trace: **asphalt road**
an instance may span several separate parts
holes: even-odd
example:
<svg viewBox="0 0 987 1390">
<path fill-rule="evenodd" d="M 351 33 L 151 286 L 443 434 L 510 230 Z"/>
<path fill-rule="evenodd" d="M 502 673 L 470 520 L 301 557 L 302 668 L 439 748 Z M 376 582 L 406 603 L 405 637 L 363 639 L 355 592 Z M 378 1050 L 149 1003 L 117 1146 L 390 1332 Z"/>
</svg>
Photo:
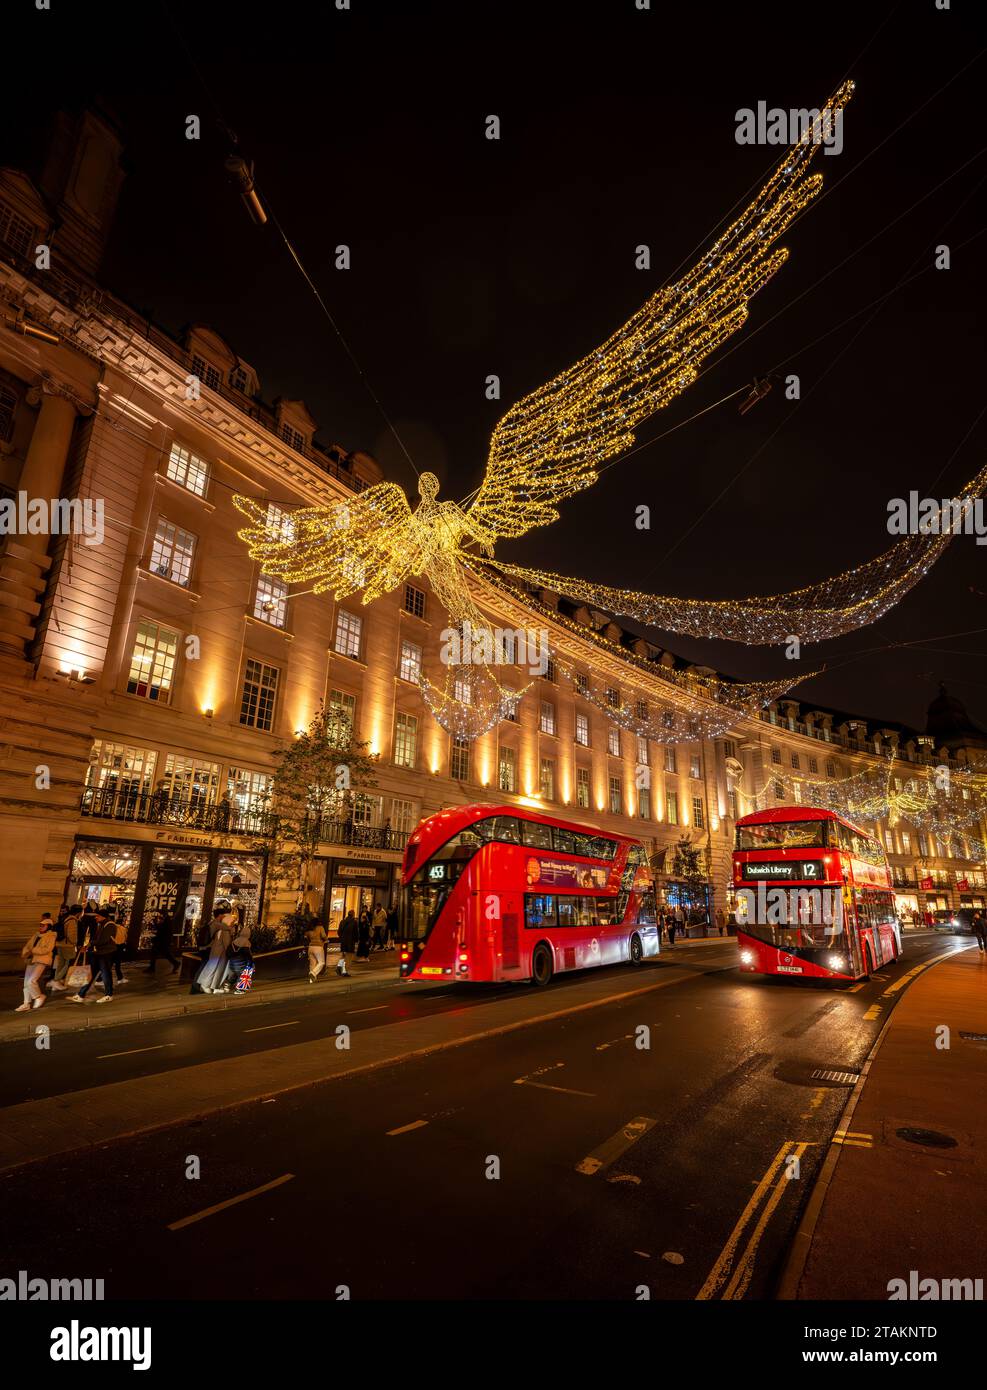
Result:
<svg viewBox="0 0 987 1390">
<path fill-rule="evenodd" d="M 105 1278 L 109 1298 L 334 1297 L 343 1285 L 354 1298 L 619 1298 L 769 1297 L 799 1213 L 851 1086 L 894 1000 L 879 997 L 905 970 L 948 948 L 953 938 L 921 932 L 907 937 L 905 961 L 853 990 L 742 976 L 732 966 L 733 947 L 706 946 L 676 959 L 691 968 L 686 979 L 649 963 L 655 987 L 646 993 L 453 1049 L 216 1113 L 202 1121 L 14 1171 L 3 1177 L 5 1268 Z M 487 994 L 385 985 L 339 1003 L 291 1001 L 249 1013 L 177 1019 L 70 1037 L 71 1056 L 59 1060 L 58 1090 L 107 1081 L 328 1035 L 346 1004 L 350 1027 L 380 1027 L 420 1010 L 461 1010 L 475 1032 Z M 4 1068 L 4 1103 L 52 1092 L 46 1068 Z M 553 983 L 550 1010 L 579 999 L 580 978 Z M 190 1157 L 200 1160 L 201 1177 L 186 1178 Z M 627 989 L 628 972 L 616 970 L 614 990 Z M 217 1212 L 213 1207 L 276 1184 Z M 107 1056 L 164 1043 L 159 1051 Z"/>
</svg>

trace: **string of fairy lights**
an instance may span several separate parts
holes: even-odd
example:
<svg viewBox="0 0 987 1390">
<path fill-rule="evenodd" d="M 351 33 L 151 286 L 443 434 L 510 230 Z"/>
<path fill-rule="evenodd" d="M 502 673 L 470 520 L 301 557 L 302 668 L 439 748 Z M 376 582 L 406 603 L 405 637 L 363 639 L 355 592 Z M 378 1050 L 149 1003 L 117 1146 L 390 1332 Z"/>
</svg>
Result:
<svg viewBox="0 0 987 1390">
<path fill-rule="evenodd" d="M 753 645 L 782 643 L 795 636 L 808 643 L 829 640 L 877 621 L 925 576 L 963 525 L 971 502 L 987 490 L 987 466 L 966 484 L 960 495 L 931 511 L 922 531 L 902 538 L 874 560 L 806 587 L 775 595 L 722 601 L 677 598 L 622 589 L 548 571 L 477 557 L 478 562 L 524 583 L 656 628 L 700 638 L 727 640 Z"/>
</svg>

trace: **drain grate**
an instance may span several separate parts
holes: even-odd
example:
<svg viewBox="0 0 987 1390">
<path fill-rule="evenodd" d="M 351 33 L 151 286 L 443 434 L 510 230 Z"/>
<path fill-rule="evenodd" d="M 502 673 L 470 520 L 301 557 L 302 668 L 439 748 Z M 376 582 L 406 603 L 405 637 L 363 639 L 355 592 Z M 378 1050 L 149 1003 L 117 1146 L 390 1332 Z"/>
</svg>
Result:
<svg viewBox="0 0 987 1390">
<path fill-rule="evenodd" d="M 895 1131 L 897 1136 L 907 1142 L 927 1147 L 950 1148 L 957 1147 L 958 1141 L 954 1138 L 941 1132 L 920 1128 L 907 1126 L 899 1128 Z"/>
<path fill-rule="evenodd" d="M 987 1033 L 979 1033 L 964 1031 L 960 1030 L 959 1036 L 966 1040 L 980 1042 L 987 1042 Z"/>
<path fill-rule="evenodd" d="M 842 1070 L 828 1069 L 816 1069 L 811 1072 L 811 1079 L 841 1085 L 853 1085 L 858 1081 L 859 1077 L 857 1073 Z"/>
</svg>

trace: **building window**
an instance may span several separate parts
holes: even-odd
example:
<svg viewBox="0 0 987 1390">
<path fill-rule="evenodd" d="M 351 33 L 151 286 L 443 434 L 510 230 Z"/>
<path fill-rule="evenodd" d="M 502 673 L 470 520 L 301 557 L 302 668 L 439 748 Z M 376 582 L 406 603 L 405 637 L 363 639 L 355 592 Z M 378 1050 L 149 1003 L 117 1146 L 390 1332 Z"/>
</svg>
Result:
<svg viewBox="0 0 987 1390">
<path fill-rule="evenodd" d="M 836 778 L 836 768 L 834 760 L 828 760 L 826 764 L 826 776 L 829 778 Z"/>
<path fill-rule="evenodd" d="M 188 587 L 194 555 L 196 537 L 159 516 L 152 551 L 150 565 L 151 572 L 183 587 Z"/>
<path fill-rule="evenodd" d="M 516 750 L 512 747 L 501 746 L 499 750 L 499 772 L 498 783 L 500 791 L 512 793 L 516 791 L 516 771 L 517 757 Z"/>
<path fill-rule="evenodd" d="M 701 776 L 701 760 L 699 754 L 690 754 L 690 777 L 698 780 Z"/>
<path fill-rule="evenodd" d="M 396 717 L 394 759 L 396 765 L 414 769 L 416 764 L 417 748 L 418 718 L 415 716 L 399 712 Z"/>
<path fill-rule="evenodd" d="M 540 795 L 544 800 L 553 801 L 555 797 L 555 762 L 550 759 L 542 758 L 540 762 Z"/>
<path fill-rule="evenodd" d="M 468 781 L 470 771 L 470 739 L 460 736 L 454 736 L 451 741 L 450 764 L 450 777 L 456 781 Z"/>
<path fill-rule="evenodd" d="M 607 687 L 605 691 L 605 696 L 607 705 L 612 708 L 618 708 L 620 705 L 620 694 L 619 689 L 612 687 Z"/>
<path fill-rule="evenodd" d="M 779 801 L 784 801 L 784 790 L 783 783 L 779 780 L 776 779 L 773 784 L 774 797 Z"/>
<path fill-rule="evenodd" d="M 791 752 L 791 767 L 797 771 L 800 767 L 800 755 L 796 752 Z"/>
<path fill-rule="evenodd" d="M 622 813 L 622 780 L 620 777 L 610 776 L 608 780 L 609 802 L 609 809 L 612 814 L 619 815 Z"/>
<path fill-rule="evenodd" d="M 590 742 L 588 715 L 577 713 L 575 717 L 575 743 L 588 747 Z"/>
<path fill-rule="evenodd" d="M 422 648 L 415 643 L 405 640 L 401 644 L 401 648 L 399 672 L 401 679 L 417 684 L 420 682 L 422 671 Z"/>
<path fill-rule="evenodd" d="M 578 807 L 585 809 L 590 808 L 590 771 L 585 768 L 578 768 L 576 774 L 576 803 Z"/>
<path fill-rule="evenodd" d="M 273 541 L 290 542 L 294 540 L 296 535 L 296 523 L 294 515 L 290 512 L 274 503 L 269 503 L 265 523 L 265 531 L 269 539 Z"/>
<path fill-rule="evenodd" d="M 693 815 L 693 824 L 695 828 L 700 829 L 705 828 L 705 820 L 704 803 L 702 797 L 693 797 L 692 801 Z"/>
<path fill-rule="evenodd" d="M 266 732 L 272 728 L 279 677 L 279 670 L 260 661 L 248 658 L 245 667 L 239 721 L 241 725 Z"/>
<path fill-rule="evenodd" d="M 229 379 L 231 388 L 246 395 L 248 388 L 249 381 L 246 371 L 240 366 L 236 366 L 231 370 Z"/>
<path fill-rule="evenodd" d="M 506 721 L 518 723 L 518 706 L 520 697 L 517 692 L 512 691 L 509 687 L 503 686 L 503 695 L 505 710 L 503 717 Z"/>
<path fill-rule="evenodd" d="M 402 837 L 409 837 L 417 822 L 417 803 L 409 800 L 393 798 L 391 802 L 391 830 Z"/>
<path fill-rule="evenodd" d="M 219 777 L 219 764 L 201 760 L 196 757 L 169 753 L 166 758 L 163 781 L 167 790 L 169 801 L 179 803 L 192 809 L 198 809 L 214 805 L 218 797 Z"/>
<path fill-rule="evenodd" d="M 902 848 L 902 852 L 905 854 L 911 854 L 911 837 L 910 832 L 903 830 L 900 833 Z"/>
<path fill-rule="evenodd" d="M 171 448 L 166 470 L 166 477 L 200 498 L 204 496 L 208 480 L 208 463 L 176 443 Z"/>
<path fill-rule="evenodd" d="M 226 795 L 234 811 L 238 813 L 240 825 L 244 816 L 259 816 L 266 811 L 273 791 L 273 774 L 230 766 L 228 770 Z"/>
<path fill-rule="evenodd" d="M 355 726 L 356 697 L 351 693 L 333 689 L 329 696 L 329 712 L 333 727 L 332 731 L 342 745 L 349 742 L 352 737 Z"/>
<path fill-rule="evenodd" d="M 608 753 L 612 756 L 619 757 L 621 753 L 620 744 L 620 734 L 618 728 L 609 725 L 608 730 L 607 739 Z"/>
<path fill-rule="evenodd" d="M 773 764 L 781 765 L 781 750 L 775 747 L 771 749 L 771 759 Z"/>
<path fill-rule="evenodd" d="M 417 618 L 424 618 L 426 595 L 423 591 L 412 585 L 406 584 L 405 589 L 404 610 Z"/>
<path fill-rule="evenodd" d="M 341 609 L 337 613 L 335 637 L 335 651 L 339 654 L 359 660 L 360 656 L 362 629 L 362 618 Z"/>
<path fill-rule="evenodd" d="M 179 634 L 150 621 L 141 621 L 137 628 L 130 666 L 127 689 L 129 693 L 164 703 L 170 700 L 177 660 Z"/>
<path fill-rule="evenodd" d="M 678 792 L 666 790 L 666 809 L 667 813 L 666 817 L 668 824 L 675 825 L 679 824 L 678 801 Z"/>
<path fill-rule="evenodd" d="M 674 745 L 668 744 L 665 748 L 665 771 L 669 773 L 676 773 L 677 769 L 676 756 L 676 750 Z"/>
<path fill-rule="evenodd" d="M 648 766 L 649 762 L 649 755 L 648 742 L 646 738 L 639 735 L 637 738 L 637 761 L 640 766 Z"/>
<path fill-rule="evenodd" d="M 638 792 L 638 809 L 640 818 L 647 820 L 651 820 L 651 802 L 650 789 L 646 788 L 640 788 Z"/>
<path fill-rule="evenodd" d="M 31 255 L 35 229 L 32 224 L 18 214 L 7 203 L 0 203 L 0 239 L 18 255 L 27 258 Z"/>
<path fill-rule="evenodd" d="M 737 793 L 735 789 L 730 789 L 727 794 L 728 798 L 728 810 L 729 816 L 732 820 L 736 820 L 738 816 Z"/>
<path fill-rule="evenodd" d="M 259 576 L 254 607 L 254 617 L 280 628 L 284 627 L 286 619 L 287 585 L 284 581 L 263 574 Z"/>
<path fill-rule="evenodd" d="M 725 758 L 735 758 L 736 754 L 736 746 L 734 741 L 730 740 L 723 740 L 723 750 Z"/>
<path fill-rule="evenodd" d="M 643 700 L 637 700 L 635 707 L 635 714 L 637 719 L 641 721 L 647 721 L 649 718 L 649 710 L 648 703 Z"/>
<path fill-rule="evenodd" d="M 578 695 L 585 696 L 589 694 L 589 687 L 588 676 L 583 673 L 577 672 L 574 678 L 575 690 Z"/>
<path fill-rule="evenodd" d="M 545 668 L 543 675 L 544 679 L 556 684 L 557 678 L 556 666 L 553 659 L 549 657 L 546 661 Z"/>
<path fill-rule="evenodd" d="M 810 774 L 818 774 L 818 760 L 814 757 L 810 757 L 808 763 L 809 770 Z"/>
<path fill-rule="evenodd" d="M 288 422 L 282 422 L 279 429 L 279 435 L 282 441 L 298 452 L 304 454 L 306 446 L 305 436 Z"/>
<path fill-rule="evenodd" d="M 457 676 L 454 681 L 454 699 L 464 705 L 469 706 L 472 704 L 472 684 L 469 677 Z"/>
<path fill-rule="evenodd" d="M 556 735 L 556 713 L 554 704 L 547 701 L 540 702 L 540 732 L 547 735 Z"/>
<path fill-rule="evenodd" d="M 222 381 L 221 374 L 218 368 L 200 356 L 196 355 L 192 358 L 191 370 L 201 383 L 216 391 L 220 390 Z"/>
<path fill-rule="evenodd" d="M 89 787 L 111 791 L 143 792 L 150 789 L 156 762 L 156 751 L 114 743 L 107 743 L 97 740 L 93 746 L 85 785 Z"/>
</svg>

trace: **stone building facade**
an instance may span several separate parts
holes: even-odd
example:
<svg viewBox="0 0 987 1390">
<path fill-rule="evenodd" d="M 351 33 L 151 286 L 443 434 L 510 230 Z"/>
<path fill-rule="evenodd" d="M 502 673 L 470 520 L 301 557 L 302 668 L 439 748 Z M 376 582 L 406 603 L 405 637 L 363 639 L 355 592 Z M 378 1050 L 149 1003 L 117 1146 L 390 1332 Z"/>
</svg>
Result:
<svg viewBox="0 0 987 1390">
<path fill-rule="evenodd" d="M 0 541 L 0 956 L 8 967 L 38 912 L 84 896 L 113 900 L 129 909 L 135 945 L 157 882 L 171 872 L 186 878 L 190 916 L 225 896 L 257 916 L 264 896 L 266 866 L 259 833 L 277 747 L 305 728 L 321 702 L 344 711 L 379 759 L 376 779 L 327 832 L 305 893 L 312 907 L 333 919 L 349 906 L 392 899 L 403 844 L 418 818 L 451 803 L 492 800 L 537 805 L 645 840 L 666 899 L 676 897 L 674 847 L 685 841 L 702 851 L 711 908 L 728 905 L 733 826 L 738 814 L 799 795 L 798 777 L 841 780 L 896 754 L 895 775 L 987 761 L 987 740 L 950 701 L 934 706 L 924 735 L 782 700 L 718 738 L 669 748 L 619 728 L 560 671 L 514 676 L 526 688 L 515 715 L 470 744 L 451 739 L 427 713 L 417 681 L 422 670 L 440 680 L 439 639 L 448 622 L 424 575 L 370 605 L 289 591 L 258 572 L 237 535 L 236 491 L 267 500 L 273 527 L 297 507 L 352 497 L 382 477 L 374 458 L 316 438 L 317 424 L 301 400 L 265 401 L 256 371 L 212 328 L 192 326 L 179 341 L 153 326 L 99 284 L 100 257 L 121 181 L 120 137 L 107 120 L 89 113 L 59 122 L 53 156 L 37 185 L 23 171 L 0 170 L 0 497 L 19 524 Z M 526 594 L 477 579 L 477 600 L 496 626 L 547 631 L 550 646 L 596 690 L 655 706 L 682 704 L 684 662 L 599 614 L 545 592 Z M 984 902 L 983 822 L 944 844 L 902 824 L 876 827 L 889 850 L 903 909 Z M 67 531 L 60 502 L 90 504 L 88 535 Z M 31 503 L 48 507 L 47 525 L 31 524 Z M 291 908 L 296 894 L 286 889 L 270 912 Z"/>
</svg>

